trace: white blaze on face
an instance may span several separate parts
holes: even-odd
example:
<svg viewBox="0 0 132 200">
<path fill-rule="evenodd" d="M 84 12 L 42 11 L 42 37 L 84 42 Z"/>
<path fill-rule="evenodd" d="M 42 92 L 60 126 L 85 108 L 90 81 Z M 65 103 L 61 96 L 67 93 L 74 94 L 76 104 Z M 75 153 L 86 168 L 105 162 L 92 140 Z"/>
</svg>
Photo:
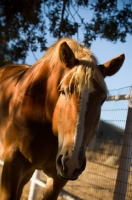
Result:
<svg viewBox="0 0 132 200">
<path fill-rule="evenodd" d="M 71 159 L 69 159 L 66 163 L 67 166 L 69 166 L 68 169 L 68 173 L 67 173 L 69 176 L 72 175 L 72 174 L 75 169 L 79 169 L 80 167 L 78 158 L 80 149 L 82 144 L 84 131 L 84 125 L 85 119 L 86 107 L 89 96 L 90 92 L 91 93 L 90 89 L 87 88 L 89 87 L 85 87 L 82 92 L 81 94 L 80 107 L 77 119 L 77 123 L 75 131 L 74 144 L 73 150 L 72 154 Z"/>
</svg>

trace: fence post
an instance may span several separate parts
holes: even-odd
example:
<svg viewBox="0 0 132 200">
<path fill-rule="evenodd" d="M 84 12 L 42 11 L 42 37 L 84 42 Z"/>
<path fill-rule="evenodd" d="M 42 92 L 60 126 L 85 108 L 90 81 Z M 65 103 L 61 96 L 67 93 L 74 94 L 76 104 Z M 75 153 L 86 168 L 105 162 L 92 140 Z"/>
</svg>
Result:
<svg viewBox="0 0 132 200">
<path fill-rule="evenodd" d="M 116 183 L 115 187 L 113 200 L 125 200 L 126 193 L 127 189 L 127 186 L 129 175 L 131 165 L 132 155 L 132 89 L 131 87 L 130 98 L 130 102 L 129 104 L 127 118 L 126 125 L 124 133 L 122 147 L 119 163 L 119 167 L 117 175 Z"/>
<path fill-rule="evenodd" d="M 37 199 L 38 187 L 39 187 L 35 182 L 35 180 L 40 178 L 40 174 L 38 170 L 35 170 L 35 171 L 32 177 L 31 182 L 30 189 L 29 193 L 28 200 L 36 200 Z"/>
</svg>

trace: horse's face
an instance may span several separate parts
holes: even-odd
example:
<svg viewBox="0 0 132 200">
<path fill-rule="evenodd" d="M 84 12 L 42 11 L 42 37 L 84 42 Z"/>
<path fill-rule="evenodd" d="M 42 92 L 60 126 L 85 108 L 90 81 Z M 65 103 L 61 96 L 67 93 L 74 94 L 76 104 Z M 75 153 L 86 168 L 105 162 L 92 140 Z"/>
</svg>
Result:
<svg viewBox="0 0 132 200">
<path fill-rule="evenodd" d="M 54 111 L 53 118 L 53 130 L 54 134 L 58 137 L 58 152 L 56 160 L 56 165 L 58 176 L 62 178 L 72 180 L 77 179 L 84 169 L 85 169 L 86 161 L 85 153 L 87 145 L 93 135 L 97 129 L 100 115 L 101 107 L 102 103 L 105 101 L 107 94 L 106 88 L 101 86 L 94 78 L 93 81 L 93 89 L 91 89 L 86 86 L 82 88 L 80 94 L 74 86 L 74 81 L 69 88 L 67 85 L 69 85 L 69 79 L 65 79 L 62 83 L 60 89 L 60 94 Z M 102 77 L 107 75 L 106 71 L 110 74 L 110 70 L 104 70 L 102 67 L 106 65 L 101 65 L 100 69 L 100 73 L 102 73 Z M 111 75 L 116 72 L 111 71 Z M 73 64 L 73 59 L 72 62 Z M 108 64 L 107 67 L 108 69 Z"/>
<path fill-rule="evenodd" d="M 85 153 L 87 145 L 90 139 L 97 129 L 99 120 L 101 107 L 102 103 L 106 98 L 106 93 L 95 81 L 94 85 L 96 86 L 94 91 L 90 91 L 88 88 L 84 88 L 84 89 L 80 95 L 76 92 L 74 90 L 70 92 L 65 85 L 65 82 L 61 85 L 60 94 L 54 113 L 54 133 L 58 136 L 59 148 L 56 162 L 57 168 L 58 173 L 61 177 L 69 179 L 76 179 L 85 168 L 86 162 Z"/>
</svg>

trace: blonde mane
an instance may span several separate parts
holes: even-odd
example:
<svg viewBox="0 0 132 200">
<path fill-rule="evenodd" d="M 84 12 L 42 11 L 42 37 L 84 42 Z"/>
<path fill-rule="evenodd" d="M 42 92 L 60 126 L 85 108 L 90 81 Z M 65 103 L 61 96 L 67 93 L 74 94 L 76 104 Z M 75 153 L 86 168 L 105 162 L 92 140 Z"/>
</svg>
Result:
<svg viewBox="0 0 132 200">
<path fill-rule="evenodd" d="M 70 77 L 70 82 L 68 87 L 70 87 L 74 80 L 74 84 L 76 84 L 79 93 L 80 93 L 83 87 L 87 85 L 88 88 L 92 90 L 94 89 L 93 86 L 93 81 L 91 80 L 95 79 L 104 90 L 105 91 L 107 91 L 105 83 L 103 78 L 97 66 L 97 60 L 90 50 L 84 46 L 80 44 L 76 41 L 70 38 L 63 38 L 58 41 L 49 48 L 43 57 L 39 59 L 35 65 L 38 63 L 42 66 L 43 65 L 46 63 L 49 63 L 51 69 L 52 71 L 52 69 L 60 59 L 59 56 L 59 49 L 60 45 L 65 41 L 72 50 L 77 60 L 78 58 L 79 62 L 79 65 L 75 66 L 65 75 L 61 81 L 61 85 L 63 81 Z"/>
</svg>

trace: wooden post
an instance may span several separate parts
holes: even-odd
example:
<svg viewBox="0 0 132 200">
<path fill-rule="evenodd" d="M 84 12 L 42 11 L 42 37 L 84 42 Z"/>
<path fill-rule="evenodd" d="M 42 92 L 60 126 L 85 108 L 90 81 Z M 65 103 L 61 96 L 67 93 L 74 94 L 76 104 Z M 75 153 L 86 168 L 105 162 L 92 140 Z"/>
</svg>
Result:
<svg viewBox="0 0 132 200">
<path fill-rule="evenodd" d="M 117 175 L 116 183 L 115 187 L 113 200 L 125 200 L 127 188 L 127 186 L 129 175 L 131 165 L 132 157 L 132 89 L 131 87 L 130 98 L 130 102 L 129 104 L 127 117 L 126 126 L 125 128 L 123 140 L 121 154 L 119 162 L 119 167 Z"/>
</svg>

